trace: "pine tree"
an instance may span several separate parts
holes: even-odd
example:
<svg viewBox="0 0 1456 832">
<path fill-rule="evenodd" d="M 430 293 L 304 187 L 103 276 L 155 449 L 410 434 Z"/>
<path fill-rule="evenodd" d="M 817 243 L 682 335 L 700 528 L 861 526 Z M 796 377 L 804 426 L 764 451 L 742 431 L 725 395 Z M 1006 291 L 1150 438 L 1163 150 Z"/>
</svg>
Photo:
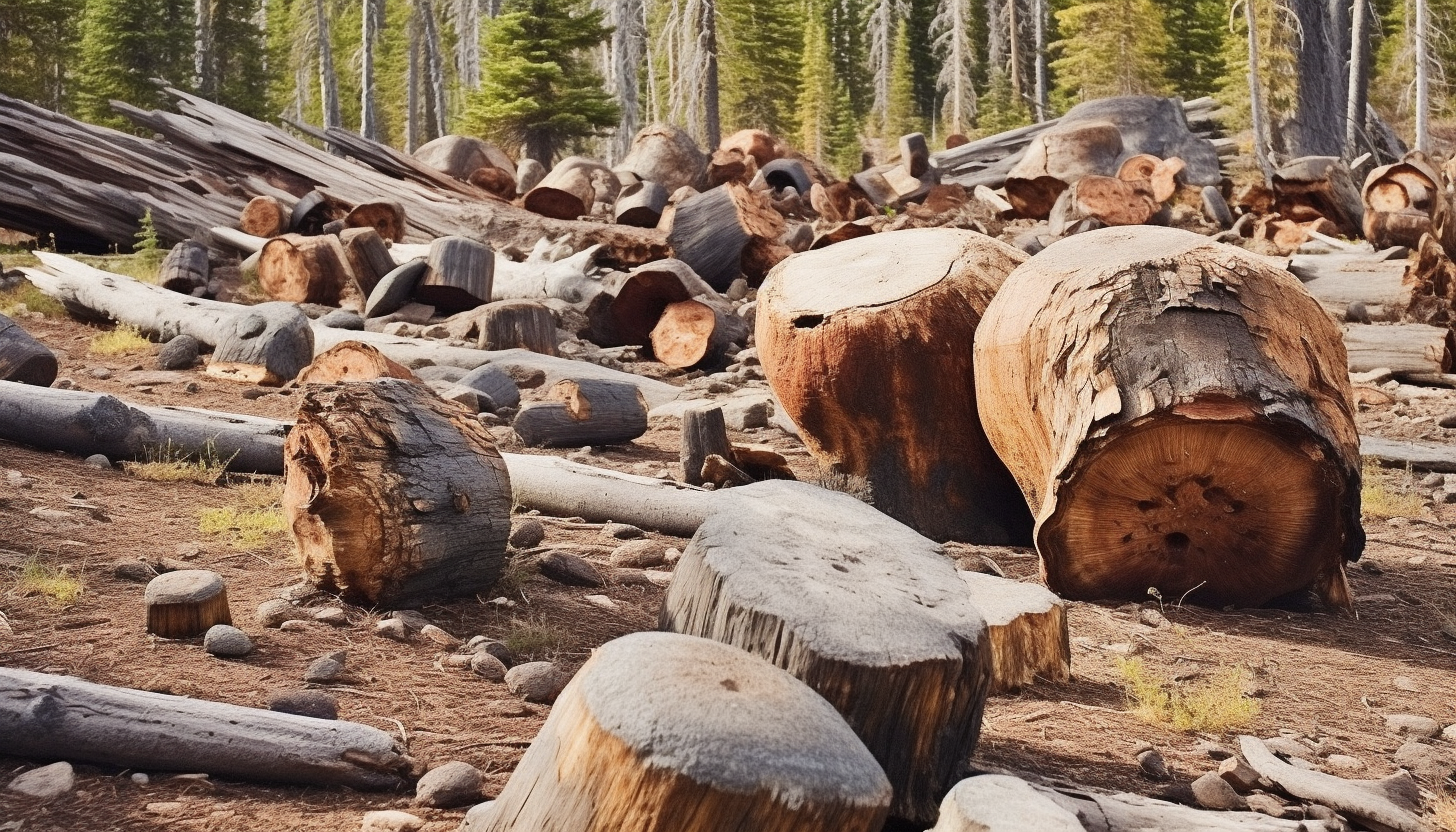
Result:
<svg viewBox="0 0 1456 832">
<path fill-rule="evenodd" d="M 1116 95 L 1164 95 L 1170 90 L 1163 62 L 1170 49 L 1170 42 L 1159 6 L 1151 0 L 1091 0 L 1056 12 L 1062 38 L 1053 47 L 1061 56 L 1051 64 L 1057 73 L 1060 97 L 1069 103 Z"/>
<path fill-rule="evenodd" d="M 825 21 L 822 14 L 811 5 L 806 11 L 802 35 L 802 61 L 800 67 L 798 91 L 794 106 L 798 116 L 797 147 L 816 161 L 828 158 L 831 138 L 835 88 L 835 80 Z"/>
<path fill-rule="evenodd" d="M 87 0 L 81 23 L 81 60 L 76 77 L 76 112 L 83 118 L 96 123 L 126 129 L 130 123 L 110 110 L 109 100 L 116 99 L 141 107 L 153 108 L 162 106 L 163 97 L 153 78 L 179 86 L 188 87 L 193 75 L 193 5 L 187 0 Z"/>
<path fill-rule="evenodd" d="M 261 10 L 260 0 L 211 0 L 212 43 L 209 70 L 213 97 L 217 102 L 250 116 L 262 118 L 266 115 L 265 53 L 266 47 L 263 32 L 256 21 Z"/>
<path fill-rule="evenodd" d="M 719 39 L 723 118 L 728 130 L 756 128 L 783 136 L 793 131 L 795 120 L 793 106 L 799 73 L 803 23 L 794 4 L 775 0 L 734 0 L 719 5 Z"/>
<path fill-rule="evenodd" d="M 1164 17 L 1164 28 L 1168 35 L 1168 48 L 1162 59 L 1166 75 L 1174 90 L 1186 100 L 1214 94 L 1225 71 L 1223 48 L 1226 25 L 1227 6 L 1224 0 L 1165 0 L 1160 4 Z"/>
<path fill-rule="evenodd" d="M 972 34 L 971 0 L 940 0 L 937 13 L 931 24 L 934 51 L 941 57 L 941 67 L 937 76 L 937 87 L 944 95 L 942 113 L 943 124 L 947 133 L 967 133 L 976 116 L 977 98 L 973 77 L 976 62 L 976 49 Z"/>
<path fill-rule="evenodd" d="M 894 64 L 895 34 L 899 28 L 898 21 L 908 13 L 908 6 L 905 0 L 871 0 L 870 11 L 865 30 L 868 47 L 868 67 L 871 73 L 873 88 L 873 95 L 870 107 L 870 120 L 877 132 L 883 133 L 887 131 L 890 118 L 891 78 Z"/>
<path fill-rule="evenodd" d="M 976 133 L 981 136 L 992 135 L 1032 123 L 1032 114 L 1025 101 L 1014 93 L 1009 75 L 1005 68 L 995 67 L 990 71 L 985 92 L 980 96 Z"/>
<path fill-rule="evenodd" d="M 501 15 L 490 22 L 487 28 L 481 87 L 471 98 L 465 121 L 468 128 L 507 142 L 525 144 L 525 155 L 549 166 L 557 153 L 570 140 L 599 134 L 617 122 L 620 113 L 603 88 L 603 80 L 590 66 L 581 53 L 599 45 L 608 35 L 601 11 L 588 9 L 582 0 L 508 0 Z"/>
<path fill-rule="evenodd" d="M 67 98 L 66 78 L 76 54 L 80 33 L 77 23 L 83 7 L 83 0 L 7 0 L 0 4 L 0 81 L 0 94 L 30 101 L 51 109 L 60 109 Z"/>
<path fill-rule="evenodd" d="M 894 140 L 904 135 L 924 131 L 924 127 L 915 96 L 914 79 L 914 66 L 911 56 L 908 26 L 902 23 L 895 34 L 890 75 L 888 108 L 884 137 L 888 140 Z"/>
</svg>

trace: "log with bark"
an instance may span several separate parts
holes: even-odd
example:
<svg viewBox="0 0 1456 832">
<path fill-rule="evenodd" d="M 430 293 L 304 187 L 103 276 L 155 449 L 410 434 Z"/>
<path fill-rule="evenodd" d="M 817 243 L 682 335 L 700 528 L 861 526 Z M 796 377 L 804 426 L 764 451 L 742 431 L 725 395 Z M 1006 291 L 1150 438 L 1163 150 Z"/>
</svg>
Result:
<svg viewBox="0 0 1456 832">
<path fill-rule="evenodd" d="M 0 380 L 44 387 L 49 387 L 56 379 L 59 366 L 57 357 L 52 351 L 29 334 L 26 330 L 4 315 L 0 315 Z"/>
<path fill-rule="evenodd" d="M 1364 236 L 1378 249 L 1399 245 L 1415 248 L 1422 236 L 1432 230 L 1432 219 L 1438 204 L 1446 199 L 1440 174 L 1431 168 L 1422 155 L 1411 154 L 1405 161 L 1375 168 L 1367 175 L 1362 189 L 1363 221 Z"/>
<path fill-rule="evenodd" d="M 999 576 L 960 570 L 959 575 L 966 584 L 972 602 L 985 619 L 992 658 L 991 695 L 1003 695 L 1034 684 L 1039 679 L 1054 682 L 1065 682 L 1071 678 L 1071 652 L 1065 604 L 1041 585 L 1012 581 Z"/>
<path fill-rule="evenodd" d="M 297 421 L 286 441 L 283 507 L 298 548 L 300 564 L 316 586 L 357 603 L 395 608 L 410 607 L 489 589 L 502 575 L 510 525 L 511 487 L 506 467 L 487 430 L 464 407 L 440 399 L 424 385 L 388 378 L 365 383 L 347 383 L 304 389 Z"/>
<path fill-rule="evenodd" d="M 402 263 L 383 275 L 369 293 L 361 311 L 364 318 L 379 318 L 395 313 L 408 304 L 416 286 L 429 268 L 427 258 L 421 257 Z"/>
<path fill-rule="evenodd" d="M 608 381 L 582 379 L 562 381 L 552 386 L 545 401 L 529 403 L 521 407 L 514 420 L 512 427 L 526 445 L 537 447 L 576 447 L 627 443 L 645 434 L 648 426 L 647 409 L 637 389 L 630 385 Z"/>
<path fill-rule="evenodd" d="M 646 126 L 636 134 L 628 154 L 617 166 L 617 170 L 628 170 L 643 181 L 657 183 L 670 194 L 684 185 L 699 189 L 705 186 L 705 174 L 706 156 L 686 132 L 669 124 L 659 122 Z"/>
<path fill-rule="evenodd" d="M 677 207 L 669 237 L 675 257 L 686 263 L 715 290 L 724 291 L 741 273 L 740 259 L 747 244 L 756 237 L 776 241 L 784 228 L 783 217 L 769 205 L 765 196 L 738 184 L 727 184 L 690 198 Z"/>
<path fill-rule="evenodd" d="M 425 272 L 414 286 L 412 296 L 420 302 L 434 307 L 442 313 L 449 315 L 475 308 L 491 300 L 495 256 L 489 247 L 477 241 L 461 237 L 445 237 L 435 240 L 430 246 Z"/>
<path fill-rule="evenodd" d="M 746 322 L 726 303 L 714 297 L 701 296 L 697 298 L 668 304 L 649 335 L 653 356 L 667 366 L 677 369 L 701 368 L 716 369 L 724 366 L 727 351 L 734 346 L 743 346 L 751 333 Z"/>
<path fill-rule="evenodd" d="M 704 483 L 703 469 L 705 460 L 710 456 L 732 457 L 732 447 L 728 437 L 722 407 L 715 405 L 690 408 L 683 412 L 679 458 L 682 474 L 682 480 L 688 484 L 700 486 Z"/>
<path fill-rule="evenodd" d="M 340 382 L 367 381 L 385 377 L 416 381 L 417 377 L 407 368 L 391 360 L 370 345 L 355 341 L 344 341 L 318 354 L 308 366 L 298 373 L 296 380 L 299 385 L 310 384 L 331 384 Z"/>
<path fill-rule="evenodd" d="M 261 195 L 251 198 L 240 214 L 238 226 L 245 234 L 269 238 L 283 234 L 289 227 L 291 216 L 291 207 L 274 195 Z"/>
<path fill-rule="evenodd" d="M 168 290 L 185 294 L 205 292 L 209 282 L 209 263 L 207 246 L 195 240 L 187 240 L 179 243 L 171 249 L 162 262 L 156 282 Z"/>
<path fill-rule="evenodd" d="M 373 227 L 347 229 L 339 235 L 356 282 L 363 296 L 367 298 L 381 279 L 396 267 L 385 241 Z"/>
<path fill-rule="evenodd" d="M 345 216 L 343 221 L 348 228 L 372 228 L 384 239 L 395 243 L 403 242 L 407 225 L 407 221 L 404 207 L 396 202 L 377 201 L 357 205 Z"/>
<path fill-rule="evenodd" d="M 1301 223 L 1323 218 L 1333 223 L 1342 235 L 1349 237 L 1359 236 L 1363 226 L 1363 210 L 1359 188 L 1354 182 L 1348 166 L 1339 157 L 1321 156 L 1308 156 L 1289 161 L 1273 174 L 1274 210 L 1287 219 Z"/>
<path fill-rule="evenodd" d="M 572 220 L 592 213 L 592 207 L 595 201 L 595 188 L 593 184 L 592 175 L 595 168 L 606 169 L 581 157 L 568 157 L 552 169 L 524 198 L 522 204 L 526 209 L 545 216 L 562 220 Z"/>
<path fill-rule="evenodd" d="M 558 355 L 555 319 L 550 309 L 539 301 L 529 300 L 506 300 L 493 302 L 451 319 L 446 326 L 466 340 L 474 339 L 477 347 L 484 350 L 502 350 L 520 348 L 548 355 Z"/>
<path fill-rule="evenodd" d="M 671 633 L 637 633 L 613 640 L 597 649 L 559 696 L 547 720 L 484 819 L 471 832 L 618 832 L 668 832 L 690 828 L 696 832 L 878 832 L 885 820 L 891 790 L 885 775 L 841 717 L 805 684 L 764 660 L 725 645 Z"/>
<path fill-rule="evenodd" d="M 205 371 L 209 376 L 259 385 L 278 386 L 293 379 L 314 357 L 314 327 L 293 303 L 270 302 L 250 307 L 243 307 L 226 322 Z"/>
<path fill-rule="evenodd" d="M 756 653 L 800 678 L 834 705 L 884 768 L 895 791 L 891 815 L 921 822 L 934 821 L 938 802 L 964 772 L 979 735 L 982 710 L 990 683 L 991 655 L 984 622 L 952 564 L 938 545 L 848 495 L 801 483 L 772 481 L 729 490 L 687 547 L 664 600 L 660 628 L 710 638 Z"/>
<path fill-rule="evenodd" d="M 976 398 L 989 440 L 1015 476 L 1036 518 L 1036 542 L 1049 588 L 1072 599 L 1144 598 L 1149 587 L 1204 603 L 1257 605 L 1310 586 L 1333 607 L 1350 607 L 1343 561 L 1357 559 L 1365 542 L 1360 523 L 1360 463 L 1345 352 L 1337 326 L 1291 275 L 1245 253 L 1190 232 L 1151 227 L 1100 230 L 1053 244 L 1006 279 L 975 334 Z"/>
<path fill-rule="evenodd" d="M 151 771 L 201 772 L 220 777 L 254 781 L 373 790 L 396 790 L 408 785 L 413 762 L 385 731 L 353 722 L 321 719 L 191 698 L 91 683 L 78 678 L 0 667 L 0 743 L 10 755 L 42 760 L 64 760 Z"/>
<path fill-rule="evenodd" d="M 356 280 L 340 238 L 334 235 L 303 236 L 298 234 L 287 234 L 267 241 L 260 250 L 257 274 L 260 285 L 270 298 L 282 301 L 363 308 L 363 292 Z"/>
<path fill-rule="evenodd" d="M 950 229 L 918 229 L 877 235 L 798 255 L 777 268 L 759 294 L 756 339 L 763 368 L 779 400 L 817 460 L 840 474 L 866 478 L 878 509 L 933 538 L 1000 544 L 1029 542 L 1032 522 L 1025 501 L 980 427 L 970 346 L 983 313 L 1006 276 L 1027 258 L 1018 250 L 973 232 Z"/>
<path fill-rule="evenodd" d="M 492 166 L 484 166 L 477 169 L 467 177 L 467 182 L 503 200 L 510 201 L 514 200 L 517 194 L 515 177 L 510 173 L 500 168 Z"/>
</svg>

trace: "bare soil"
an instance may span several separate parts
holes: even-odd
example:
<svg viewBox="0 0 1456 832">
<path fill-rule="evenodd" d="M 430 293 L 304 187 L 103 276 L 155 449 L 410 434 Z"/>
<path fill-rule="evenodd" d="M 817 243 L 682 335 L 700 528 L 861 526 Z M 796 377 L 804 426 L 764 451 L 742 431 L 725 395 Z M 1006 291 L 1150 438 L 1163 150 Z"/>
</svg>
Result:
<svg viewBox="0 0 1456 832">
<path fill-rule="evenodd" d="M 300 582 L 285 536 L 249 550 L 198 530 L 200 511 L 234 504 L 237 484 L 158 483 L 87 466 L 78 458 L 0 443 L 0 613 L 0 665 L 263 708 L 272 692 L 299 689 L 309 661 L 332 650 L 348 650 L 347 678 L 331 687 L 342 717 L 397 734 L 425 767 L 460 759 L 486 771 L 490 795 L 499 792 L 549 710 L 520 702 L 501 685 L 437 665 L 441 648 L 422 638 L 404 644 L 377 637 L 371 628 L 383 611 L 348 607 L 349 626 L 310 625 L 303 633 L 261 628 L 251 618 L 255 607 Z M 1369 778 L 1390 775 L 1400 739 L 1386 732 L 1384 715 L 1409 712 L 1456 724 L 1456 639 L 1456 589 L 1456 506 L 1427 502 L 1401 518 L 1367 517 L 1370 546 L 1349 575 L 1361 602 L 1354 616 L 1314 608 L 1214 610 L 1147 599 L 1167 620 L 1157 627 L 1139 623 L 1139 604 L 1070 603 L 1074 680 L 990 700 L 975 764 L 1146 794 L 1175 796 L 1194 778 L 1216 766 L 1200 742 L 1236 746 L 1236 733 L 1300 735 L 1319 742 L 1322 752 L 1355 756 Z M 126 772 L 79 764 L 77 790 L 48 805 L 0 792 L 0 830 L 351 830 L 368 810 L 394 808 L 415 812 L 433 832 L 456 829 L 464 812 L 413 808 L 410 796 L 183 778 L 157 771 L 141 786 Z M 565 587 L 533 573 L 498 591 L 421 609 L 436 624 L 463 640 L 479 634 L 523 646 L 517 659 L 551 659 L 574 671 L 600 643 L 655 626 L 663 590 L 653 586 Z M 70 320 L 21 320 L 22 325 L 64 356 L 62 375 L 79 386 L 147 404 L 172 404 L 290 418 L 297 398 L 286 390 L 244 399 L 244 388 L 190 371 L 159 382 L 148 354 L 98 359 L 85 352 L 98 327 Z M 171 560 L 217 571 L 226 579 L 235 622 L 255 640 L 257 650 L 239 661 L 210 658 L 196 641 L 160 641 L 144 633 L 143 584 L 115 577 L 116 563 Z M 1259 702 L 1258 716 L 1227 734 L 1196 734 L 1149 723 L 1129 711 L 1118 660 L 1136 656 L 1153 678 L 1193 685 L 1231 667 L 1245 671 L 1245 691 Z M 1361 429 L 1396 438 L 1448 439 L 1435 420 L 1456 411 L 1456 390 L 1427 398 L 1361 409 Z M 677 423 L 663 422 L 634 444 L 593 451 L 589 462 L 638 473 L 677 470 Z M 29 561 L 67 569 L 85 585 L 68 605 L 21 591 L 20 570 Z M 773 445 L 786 453 L 801 477 L 813 480 L 814 466 L 798 441 L 773 428 L 734 437 Z M 612 543 L 595 531 L 548 523 L 547 543 L 576 543 L 598 560 Z M 1173 783 L 1155 782 L 1141 773 L 1133 755 L 1142 742 L 1158 748 L 1173 771 Z M 1035 556 L 1007 551 L 996 560 L 1010 577 L 1038 580 Z M 1395 502 L 1420 478 L 1394 471 L 1376 478 Z M 43 761 L 0 756 L 0 782 Z M 1422 783 L 1432 801 L 1452 784 L 1427 780 Z M 618 605 L 611 611 L 582 600 L 603 593 Z M 6 483 L 7 469 L 34 480 L 23 488 Z M 317 595 L 311 606 L 338 605 L 337 599 Z M 32 514 L 36 508 L 66 512 L 67 516 Z M 98 380 L 91 371 L 105 367 L 113 377 Z M 681 549 L 687 541 L 651 535 Z M 1456 749 L 1434 741 L 1454 762 Z M 513 608 L 489 603 L 508 596 Z"/>
</svg>

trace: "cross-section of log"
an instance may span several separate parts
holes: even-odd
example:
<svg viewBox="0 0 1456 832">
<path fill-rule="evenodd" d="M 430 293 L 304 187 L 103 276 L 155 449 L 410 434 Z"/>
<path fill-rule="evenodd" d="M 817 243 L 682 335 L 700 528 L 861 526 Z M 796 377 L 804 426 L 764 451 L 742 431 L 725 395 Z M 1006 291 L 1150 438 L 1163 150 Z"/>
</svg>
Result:
<svg viewBox="0 0 1456 832">
<path fill-rule="evenodd" d="M 1259 604 L 1309 586 L 1334 606 L 1350 604 L 1343 563 L 1358 557 L 1365 539 L 1360 524 L 1360 462 L 1344 348 L 1338 327 L 1292 275 L 1244 252 L 1189 232 L 1155 227 L 1098 230 L 1056 243 L 1008 276 L 982 321 L 975 340 L 977 399 L 988 438 L 1017 479 L 1037 519 L 1036 542 L 1050 589 L 1072 599 L 1145 598 L 1149 587 L 1209 604 Z"/>
<path fill-rule="evenodd" d="M 740 259 L 746 245 L 755 237 L 776 240 L 783 230 L 783 217 L 769 205 L 766 197 L 739 184 L 731 183 L 691 197 L 676 207 L 669 239 L 675 257 L 687 263 L 701 278 L 718 291 L 725 291 L 740 274 Z"/>
<path fill-rule="evenodd" d="M 285 443 L 285 486 L 283 503 L 305 571 L 317 586 L 361 603 L 400 608 L 488 589 L 503 572 L 512 493 L 505 465 L 488 432 L 465 407 L 440 399 L 425 386 L 397 379 L 306 388 L 296 423 Z"/>
<path fill-rule="evenodd" d="M 690 266 L 680 260 L 667 259 L 640 266 L 621 278 L 614 287 L 593 300 L 587 311 L 589 317 L 606 318 L 600 323 L 593 321 L 593 333 L 600 332 L 613 342 L 602 346 L 634 345 L 651 348 L 650 334 L 668 305 L 701 296 L 716 296 L 717 292 L 697 275 Z"/>
<path fill-rule="evenodd" d="M 1116 174 L 1124 145 L 1119 128 L 1110 122 L 1094 121 L 1077 123 L 1057 128 L 1037 136 L 1028 146 L 1020 161 L 1011 169 L 1005 181 L 1007 198 L 1021 217 L 1043 219 L 1048 216 L 1059 195 L 1073 182 L 1087 175 L 1112 176 Z"/>
<path fill-rule="evenodd" d="M 527 445 L 541 447 L 562 447 L 625 443 L 642 436 L 648 427 L 646 406 L 638 390 L 632 385 L 606 380 L 580 379 L 557 382 L 548 393 L 548 401 L 530 403 L 522 407 L 514 420 L 513 428 Z"/>
<path fill-rule="evenodd" d="M 298 384 L 331 384 L 341 382 L 370 381 L 385 377 L 414 381 L 418 380 L 414 373 L 402 365 L 389 359 L 372 346 L 359 341 L 344 341 L 318 354 L 311 363 L 297 375 Z"/>
<path fill-rule="evenodd" d="M 345 225 L 349 228 L 373 228 L 383 239 L 398 243 L 403 241 L 407 227 L 407 220 L 403 206 L 396 202 L 371 202 L 355 206 L 344 218 Z"/>
<path fill-rule="evenodd" d="M 876 508 L 935 539 L 1002 544 L 1030 541 L 1032 519 L 1011 475 L 996 456 L 979 425 L 970 346 L 981 316 L 1005 276 L 1027 258 L 1021 251 L 974 232 L 949 229 L 917 229 L 880 234 L 797 255 L 775 269 L 758 296 L 756 340 L 764 369 L 781 403 L 818 461 L 844 474 L 868 479 Z"/>
<path fill-rule="evenodd" d="M 938 802 L 963 773 L 978 739 L 983 706 L 990 684 L 991 650 L 982 618 L 953 565 L 937 544 L 847 495 L 796 482 L 771 481 L 728 490 L 687 547 L 663 603 L 661 629 L 713 638 L 760 655 L 806 682 L 839 710 L 883 767 L 895 790 L 892 815 L 922 822 L 934 821 Z"/>
<path fill-rule="evenodd" d="M 748 324 L 730 306 L 713 298 L 704 297 L 668 304 L 649 335 L 652 351 L 657 360 L 672 368 L 683 369 L 695 367 L 716 368 L 723 365 L 725 352 L 736 343 L 743 344 L 749 336 Z"/>
<path fill-rule="evenodd" d="M 231 624 L 226 588 L 220 574 L 205 570 L 178 570 L 159 575 L 148 583 L 144 595 L 147 613 L 147 632 L 162 638 L 182 639 L 200 636 L 216 624 Z"/>
<path fill-rule="evenodd" d="M 600 646 L 562 693 L 478 832 L 687 832 L 876 832 L 884 824 L 891 786 L 863 744 L 828 704 L 800 681 L 759 658 L 727 645 L 671 633 L 634 633 Z"/>
<path fill-rule="evenodd" d="M 1378 249 L 1400 245 L 1415 248 L 1423 234 L 1430 232 L 1438 204 L 1445 199 L 1440 184 L 1440 175 L 1430 167 L 1423 155 L 1412 154 L 1401 162 L 1374 168 L 1367 177 L 1362 190 L 1364 236 Z"/>
<path fill-rule="evenodd" d="M 1068 625 L 1063 602 L 1043 587 L 977 572 L 961 571 L 960 576 L 967 585 L 972 601 L 985 618 L 992 656 L 992 694 L 1003 694 L 1031 685 L 1039 678 L 1049 681 L 1067 681 L 1070 677 L 1070 647 Z"/>
<path fill-rule="evenodd" d="M 245 233 L 261 237 L 272 237 L 281 234 L 287 229 L 291 215 L 291 209 L 274 196 L 261 195 L 252 198 L 240 213 L 239 228 Z"/>
<path fill-rule="evenodd" d="M 0 380 L 17 382 L 48 388 L 58 375 L 58 361 L 55 355 L 10 318 L 0 315 Z"/>
<path fill-rule="evenodd" d="M 525 195 L 522 204 L 529 211 L 555 219 L 572 220 L 591 213 L 595 192 L 591 178 L 591 169 L 581 165 L 568 165 L 564 163 L 554 168 L 538 185 Z"/>
<path fill-rule="evenodd" d="M 277 386 L 292 379 L 312 361 L 314 347 L 313 330 L 308 320 L 294 304 L 275 302 L 252 306 L 228 320 L 206 369 L 207 375 L 255 384 Z"/>
<path fill-rule="evenodd" d="M 669 124 L 659 122 L 646 126 L 635 136 L 629 153 L 618 165 L 616 169 L 630 171 L 643 181 L 656 183 L 670 193 L 684 186 L 703 188 L 707 157 L 686 132 Z"/>
<path fill-rule="evenodd" d="M 453 314 L 480 306 L 490 301 L 495 258 L 490 246 L 464 237 L 446 237 L 437 239 L 431 244 L 425 272 L 413 289 L 413 296 L 421 302 L 435 307 L 444 314 Z"/>
<path fill-rule="evenodd" d="M 298 234 L 286 234 L 269 240 L 260 250 L 257 272 L 259 283 L 268 295 L 276 300 L 337 306 L 352 299 L 362 308 L 362 293 L 356 282 L 340 239 L 334 235 L 303 236 Z"/>
<path fill-rule="evenodd" d="M 648 228 L 655 228 L 660 220 L 669 196 L 667 190 L 657 183 L 644 181 L 628 187 L 623 190 L 614 207 L 614 219 L 619 224 Z"/>
</svg>

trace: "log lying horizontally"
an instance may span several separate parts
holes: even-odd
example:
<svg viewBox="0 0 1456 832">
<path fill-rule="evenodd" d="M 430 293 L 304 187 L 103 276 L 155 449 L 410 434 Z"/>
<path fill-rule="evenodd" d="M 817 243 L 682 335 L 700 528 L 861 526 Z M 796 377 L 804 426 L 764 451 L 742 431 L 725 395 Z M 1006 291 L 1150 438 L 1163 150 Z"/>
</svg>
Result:
<svg viewBox="0 0 1456 832">
<path fill-rule="evenodd" d="M 1055 243 L 1009 276 L 986 311 L 975 341 L 977 401 L 988 437 L 1021 485 L 1037 519 L 1036 541 L 1049 586 L 1065 598 L 1144 598 L 1149 587 L 1209 604 L 1256 604 L 1311 586 L 1331 605 L 1348 608 L 1351 602 L 1342 565 L 1361 553 L 1359 456 L 1347 362 L 1338 327 L 1291 275 L 1241 251 L 1186 231 L 1142 226 L 1095 231 Z"/>
<path fill-rule="evenodd" d="M 840 711 L 880 762 L 895 789 L 892 815 L 911 820 L 933 822 L 940 799 L 964 772 L 979 735 L 982 710 L 990 686 L 991 652 L 984 622 L 952 564 L 937 544 L 847 495 L 796 482 L 772 481 L 728 490 L 687 547 L 664 600 L 660 628 L 710 638 L 759 654 L 808 683 Z"/>
<path fill-rule="evenodd" d="M 1352 324 L 1343 328 L 1343 340 L 1348 356 L 1347 365 L 1350 372 L 1365 372 L 1384 368 L 1398 374 L 1442 374 L 1450 371 L 1456 351 L 1456 336 L 1447 328 L 1415 324 L 1369 325 Z"/>
<path fill-rule="evenodd" d="M 558 382 L 548 393 L 548 400 L 523 405 L 513 422 L 513 428 L 525 444 L 536 447 L 574 447 L 627 443 L 645 434 L 648 426 L 647 410 L 637 389 L 631 385 L 608 381 L 583 379 Z"/>
<path fill-rule="evenodd" d="M 318 719 L 197 699 L 95 684 L 71 677 L 0 667 L 0 745 L 9 755 L 46 760 L 69 760 L 150 771 L 200 772 L 237 779 L 374 790 L 397 789 L 406 785 L 411 762 L 386 732 L 353 722 Z"/>
<path fill-rule="evenodd" d="M 667 832 L 690 829 L 696 832 L 876 832 L 884 823 L 891 787 L 863 744 L 832 709 L 806 685 L 768 662 L 726 645 L 670 633 L 634 633 L 600 646 L 561 694 L 542 729 L 513 772 L 482 825 L 473 826 L 470 832 Z"/>
<path fill-rule="evenodd" d="M 716 511 L 723 494 L 683 486 L 669 481 L 633 475 L 580 464 L 560 457 L 512 454 L 503 454 L 508 466 L 516 505 L 549 515 L 567 517 L 578 516 L 590 522 L 620 522 L 680 537 L 691 537 L 710 514 Z"/>
<path fill-rule="evenodd" d="M 54 353 L 8 317 L 0 314 L 0 380 L 17 382 L 46 388 L 55 381 L 58 373 L 58 360 Z"/>
<path fill-rule="evenodd" d="M 1317 802 L 1373 828 L 1401 832 L 1431 832 L 1431 827 L 1416 814 L 1420 801 L 1419 788 L 1409 774 L 1403 771 L 1381 780 L 1348 780 L 1321 772 L 1301 769 L 1280 760 L 1256 737 L 1240 736 L 1240 750 L 1248 763 L 1259 775 L 1270 780 L 1291 795 Z"/>
</svg>

